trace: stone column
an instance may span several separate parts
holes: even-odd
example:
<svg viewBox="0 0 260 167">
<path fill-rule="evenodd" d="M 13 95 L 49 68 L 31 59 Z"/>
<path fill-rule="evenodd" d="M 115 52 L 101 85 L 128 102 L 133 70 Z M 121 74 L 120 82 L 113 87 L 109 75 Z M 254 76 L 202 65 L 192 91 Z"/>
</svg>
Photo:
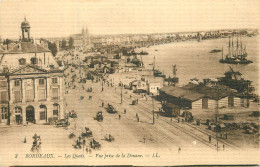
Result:
<svg viewBox="0 0 260 167">
<path fill-rule="evenodd" d="M 22 114 L 23 124 L 26 124 L 26 106 L 22 106 Z"/>
<path fill-rule="evenodd" d="M 22 89 L 21 94 L 22 92 L 22 103 L 25 103 L 26 101 L 26 97 L 25 93 L 26 95 L 25 84 L 25 80 L 23 79 L 21 79 L 21 83 Z"/>
<path fill-rule="evenodd" d="M 14 85 L 14 80 L 10 80 L 10 104 L 13 104 L 14 102 L 14 89 L 13 91 Z M 11 111 L 10 110 L 10 112 L 11 112 Z"/>
<path fill-rule="evenodd" d="M 34 98 L 34 102 L 37 102 L 38 100 L 38 81 L 35 77 L 35 79 L 33 79 L 34 83 L 34 94 L 35 94 Z"/>
<path fill-rule="evenodd" d="M 50 101 L 51 99 L 51 85 L 50 87 L 51 83 L 51 78 L 46 78 L 46 88 L 47 96 L 46 97 L 47 101 Z"/>
<path fill-rule="evenodd" d="M 59 89 L 59 99 L 62 100 L 63 100 L 63 91 L 64 93 L 63 88 L 64 81 L 63 80 L 63 76 L 60 76 L 59 79 L 59 86 L 60 84 Z"/>
</svg>

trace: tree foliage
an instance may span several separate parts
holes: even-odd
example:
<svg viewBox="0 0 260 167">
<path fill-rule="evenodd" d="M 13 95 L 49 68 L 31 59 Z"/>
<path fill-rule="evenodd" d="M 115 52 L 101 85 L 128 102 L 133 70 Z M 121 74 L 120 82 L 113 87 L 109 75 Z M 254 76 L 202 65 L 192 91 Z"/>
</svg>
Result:
<svg viewBox="0 0 260 167">
<path fill-rule="evenodd" d="M 48 42 L 48 47 L 50 51 L 51 51 L 53 56 L 55 57 L 57 53 L 58 52 L 57 47 L 55 43 Z"/>
<path fill-rule="evenodd" d="M 74 46 L 74 39 L 71 37 L 70 36 L 69 43 L 69 47 L 71 50 Z"/>
<path fill-rule="evenodd" d="M 61 47 L 62 49 L 66 49 L 67 47 L 67 42 L 64 38 L 61 43 Z"/>
</svg>

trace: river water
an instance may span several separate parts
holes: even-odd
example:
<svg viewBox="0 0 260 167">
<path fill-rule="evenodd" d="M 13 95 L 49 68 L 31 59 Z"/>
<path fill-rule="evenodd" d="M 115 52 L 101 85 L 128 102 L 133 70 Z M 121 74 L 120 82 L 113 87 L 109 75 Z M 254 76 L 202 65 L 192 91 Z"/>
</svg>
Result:
<svg viewBox="0 0 260 167">
<path fill-rule="evenodd" d="M 197 41 L 187 41 L 177 42 L 166 44 L 151 46 L 148 48 L 139 48 L 135 50 L 138 52 L 142 51 L 147 51 L 150 55 L 143 55 L 142 59 L 146 68 L 151 69 L 153 66 L 148 64 L 152 64 L 155 56 L 155 64 L 156 68 L 162 71 L 168 77 L 169 75 L 172 76 L 172 65 L 177 64 L 177 75 L 179 78 L 179 85 L 183 85 L 188 83 L 190 79 L 195 77 L 201 81 L 205 78 L 215 78 L 224 76 L 224 73 L 229 70 L 230 65 L 234 71 L 240 71 L 243 78 L 253 81 L 252 85 L 255 86 L 255 93 L 259 92 L 259 41 L 258 36 L 252 37 L 242 37 L 243 44 L 246 48 L 248 55 L 248 59 L 254 62 L 251 64 L 243 65 L 237 64 L 239 65 L 225 64 L 219 63 L 222 54 L 221 52 L 215 53 L 208 53 L 214 49 L 222 49 L 222 46 L 224 51 L 224 55 L 226 55 L 228 51 L 228 38 L 217 39 Z"/>
</svg>

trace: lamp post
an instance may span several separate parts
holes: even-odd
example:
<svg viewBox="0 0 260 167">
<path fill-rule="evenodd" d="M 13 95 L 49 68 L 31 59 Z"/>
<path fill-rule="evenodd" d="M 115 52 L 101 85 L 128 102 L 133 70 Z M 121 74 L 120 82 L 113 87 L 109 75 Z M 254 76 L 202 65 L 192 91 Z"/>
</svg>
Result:
<svg viewBox="0 0 260 167">
<path fill-rule="evenodd" d="M 122 89 L 123 87 L 121 82 L 121 105 L 123 103 L 122 94 Z"/>
<path fill-rule="evenodd" d="M 216 148 L 218 152 L 218 130 L 217 126 L 218 120 L 218 115 L 219 101 L 219 97 L 216 98 L 218 98 L 216 102 Z"/>
<path fill-rule="evenodd" d="M 153 94 L 152 92 L 152 100 L 153 112 L 152 110 L 153 114 L 153 124 L 155 124 L 154 109 L 154 105 Z"/>
</svg>

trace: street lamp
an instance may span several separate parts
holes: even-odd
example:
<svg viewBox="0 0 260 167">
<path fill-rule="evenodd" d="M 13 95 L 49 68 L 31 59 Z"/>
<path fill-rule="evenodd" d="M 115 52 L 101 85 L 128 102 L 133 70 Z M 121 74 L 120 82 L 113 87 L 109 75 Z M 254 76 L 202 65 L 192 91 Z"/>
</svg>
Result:
<svg viewBox="0 0 260 167">
<path fill-rule="evenodd" d="M 154 111 L 154 105 L 153 92 L 152 95 L 152 101 L 153 111 L 152 109 L 153 115 L 153 124 L 155 124 L 155 120 Z"/>
<path fill-rule="evenodd" d="M 123 103 L 122 94 L 122 87 L 123 89 L 122 83 L 120 84 L 121 88 L 121 105 Z"/>
</svg>

